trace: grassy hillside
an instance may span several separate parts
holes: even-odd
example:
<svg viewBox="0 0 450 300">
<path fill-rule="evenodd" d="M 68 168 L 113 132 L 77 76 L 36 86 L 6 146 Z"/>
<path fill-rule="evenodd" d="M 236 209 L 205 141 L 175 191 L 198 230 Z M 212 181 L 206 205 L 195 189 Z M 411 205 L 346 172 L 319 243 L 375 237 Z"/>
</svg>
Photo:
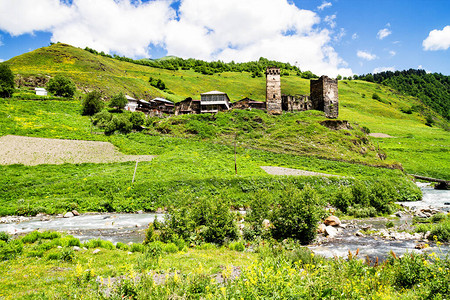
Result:
<svg viewBox="0 0 450 300">
<path fill-rule="evenodd" d="M 373 132 L 389 134 L 395 138 L 370 138 L 367 155 L 357 155 L 356 145 L 351 145 L 353 137 L 330 131 L 318 124 L 321 118 L 318 114 L 308 118 L 308 114 L 286 115 L 275 120 L 264 115 L 264 124 L 254 124 L 248 121 L 247 132 L 242 128 L 239 138 L 241 145 L 260 149 L 297 154 L 311 154 L 322 157 L 339 158 L 343 155 L 346 160 L 366 161 L 374 159 L 374 149 L 379 147 L 386 151 L 390 162 L 399 161 L 408 172 L 432 176 L 449 178 L 450 170 L 449 132 L 440 128 L 426 126 L 425 116 L 410 109 L 421 104 L 417 98 L 405 96 L 390 88 L 377 84 L 356 80 L 339 82 L 340 118 L 367 127 Z M 247 96 L 257 100 L 265 100 L 265 79 L 260 77 L 252 78 L 249 72 L 228 72 L 212 75 L 203 75 L 190 70 L 173 71 L 134 64 L 94 54 L 84 50 L 63 44 L 56 44 L 49 47 L 41 48 L 14 58 L 8 61 L 14 73 L 26 76 L 33 75 L 40 76 L 62 74 L 71 77 L 82 91 L 100 89 L 107 97 L 120 91 L 141 98 L 148 99 L 159 95 L 176 101 L 189 97 L 198 98 L 201 92 L 212 90 L 220 90 L 228 93 L 233 102 Z M 153 134 L 180 137 L 205 137 L 213 141 L 230 145 L 236 127 L 219 128 L 220 121 L 203 120 L 192 117 L 188 120 L 182 118 L 181 124 L 171 124 L 179 121 L 161 120 L 152 124 Z M 282 93 L 287 94 L 309 94 L 309 81 L 293 75 L 282 77 Z M 163 80 L 171 93 L 163 92 L 151 86 L 147 81 L 150 76 Z M 185 126 L 196 127 L 195 121 L 199 121 L 204 132 L 197 130 L 197 134 L 184 134 L 190 130 Z M 434 116 L 435 122 L 448 127 L 448 123 L 430 110 L 426 113 Z M 73 131 L 62 134 L 54 133 L 59 137 L 73 137 Z M 170 127 L 170 133 L 162 133 L 163 126 Z M 382 101 L 371 99 L 375 92 Z M 45 118 L 35 122 L 40 125 L 47 122 Z M 33 115 L 30 107 L 30 118 L 37 118 Z M 55 132 L 61 132 L 62 128 L 57 128 Z M 27 128 L 32 131 L 41 129 Z M 98 138 L 85 136 L 86 139 Z M 247 122 L 243 119 L 240 125 Z M 23 124 L 30 120 L 22 120 Z"/>
</svg>

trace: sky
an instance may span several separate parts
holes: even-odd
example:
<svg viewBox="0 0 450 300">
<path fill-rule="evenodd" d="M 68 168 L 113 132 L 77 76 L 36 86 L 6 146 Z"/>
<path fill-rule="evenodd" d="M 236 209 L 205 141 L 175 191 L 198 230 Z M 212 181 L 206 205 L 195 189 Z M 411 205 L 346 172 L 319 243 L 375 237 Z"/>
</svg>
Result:
<svg viewBox="0 0 450 300">
<path fill-rule="evenodd" d="M 167 55 L 211 61 L 216 60 L 242 62 L 256 60 L 262 57 L 296 65 L 303 71 L 309 70 L 318 75 L 345 76 L 415 68 L 450 75 L 450 0 L 180 0 L 176 1 L 162 0 L 0 0 L 0 62 L 55 42 L 67 43 L 80 48 L 88 47 L 107 53 L 136 58 L 159 58 Z"/>
</svg>

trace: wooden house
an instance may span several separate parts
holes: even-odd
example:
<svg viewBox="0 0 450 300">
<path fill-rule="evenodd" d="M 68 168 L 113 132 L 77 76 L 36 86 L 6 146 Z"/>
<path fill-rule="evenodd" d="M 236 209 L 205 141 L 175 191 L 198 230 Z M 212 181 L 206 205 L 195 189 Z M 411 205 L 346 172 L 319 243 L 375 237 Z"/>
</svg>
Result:
<svg viewBox="0 0 450 300">
<path fill-rule="evenodd" d="M 223 92 L 217 91 L 212 91 L 205 93 L 201 94 L 200 107 L 200 112 L 203 113 L 216 113 L 220 111 L 225 111 L 230 109 L 230 100 L 227 94 Z"/>
</svg>

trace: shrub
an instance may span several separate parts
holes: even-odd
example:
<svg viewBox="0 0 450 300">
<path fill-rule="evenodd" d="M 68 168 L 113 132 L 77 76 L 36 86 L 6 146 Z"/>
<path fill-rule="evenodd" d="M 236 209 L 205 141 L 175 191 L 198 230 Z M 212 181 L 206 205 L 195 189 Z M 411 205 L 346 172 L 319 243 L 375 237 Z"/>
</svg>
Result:
<svg viewBox="0 0 450 300">
<path fill-rule="evenodd" d="M 262 222 L 266 219 L 270 220 L 272 218 L 271 213 L 272 196 L 269 191 L 265 190 L 256 192 L 251 200 L 250 205 L 250 209 L 247 213 L 245 217 L 245 221 L 251 225 L 251 230 L 247 229 L 245 230 L 247 238 L 252 240 L 255 235 L 258 236 L 264 233 L 262 226 Z"/>
<path fill-rule="evenodd" d="M 146 235 L 143 244 L 147 244 L 155 241 L 158 240 L 157 236 L 155 232 L 155 227 L 153 223 L 151 223 L 153 222 L 149 223 L 148 229 L 146 231 Z"/>
<path fill-rule="evenodd" d="M 164 252 L 169 253 L 174 253 L 178 252 L 178 246 L 174 243 L 167 243 L 169 244 L 165 244 L 163 247 Z"/>
<path fill-rule="evenodd" d="M 347 213 L 347 211 L 348 207 L 352 206 L 353 202 L 353 196 L 351 188 L 350 188 L 343 186 L 338 189 L 338 190 L 334 197 L 333 203 L 335 207 L 341 210 L 342 212 Z"/>
<path fill-rule="evenodd" d="M 431 115 L 428 115 L 426 118 L 426 120 L 425 125 L 431 127 L 432 127 L 432 126 L 434 122 L 434 121 Z"/>
<path fill-rule="evenodd" d="M 131 122 L 132 126 L 133 129 L 137 130 L 141 129 L 141 126 L 144 125 L 145 121 L 145 114 L 142 112 L 133 112 L 129 114 L 129 121 Z"/>
<path fill-rule="evenodd" d="M 118 242 L 116 245 L 116 249 L 119 249 L 125 251 L 129 251 L 130 249 L 130 247 L 128 245 L 121 242 Z"/>
<path fill-rule="evenodd" d="M 411 288 L 415 285 L 424 281 L 429 275 L 428 268 L 427 270 L 426 264 L 423 263 L 424 257 L 413 253 L 407 254 L 400 258 L 396 259 L 391 256 L 388 261 L 390 263 L 394 266 L 394 280 L 395 284 L 399 287 L 407 288 Z"/>
<path fill-rule="evenodd" d="M 446 219 L 447 219 L 447 215 L 444 213 L 440 213 L 433 215 L 431 218 L 431 222 L 436 223 L 440 222 Z"/>
<path fill-rule="evenodd" d="M 119 94 L 114 95 L 111 99 L 109 106 L 118 110 L 122 110 L 128 102 L 128 101 L 124 94 L 123 93 L 119 93 Z"/>
<path fill-rule="evenodd" d="M 93 239 L 88 241 L 83 244 L 86 248 L 102 248 L 111 250 L 115 248 L 114 244 L 113 243 L 109 241 L 105 241 L 100 239 Z"/>
<path fill-rule="evenodd" d="M 2 240 L 1 242 L 0 240 L 0 261 L 14 259 L 15 257 L 23 252 L 23 244 L 21 240 L 12 240 L 8 242 L 6 242 Z"/>
<path fill-rule="evenodd" d="M 118 131 L 125 134 L 131 132 L 131 131 L 133 127 L 132 123 L 130 122 L 127 115 L 126 114 L 123 114 L 119 115 L 114 115 L 111 120 L 106 125 L 105 130 L 105 134 L 110 135 L 114 133 L 116 131 Z"/>
<path fill-rule="evenodd" d="M 228 245 L 229 249 L 234 251 L 243 252 L 245 250 L 245 246 L 241 243 L 243 242 L 233 242 Z"/>
<path fill-rule="evenodd" d="M 450 221 L 446 221 L 448 222 L 442 222 L 432 227 L 431 231 L 430 236 L 435 237 L 436 237 L 436 239 L 442 242 L 449 242 L 450 240 Z"/>
<path fill-rule="evenodd" d="M 93 115 L 92 120 L 93 125 L 102 128 L 106 127 L 106 126 L 111 120 L 113 116 L 114 115 L 105 110 L 103 110 Z"/>
<path fill-rule="evenodd" d="M 87 94 L 86 94 L 82 103 L 83 108 L 82 113 L 84 115 L 93 115 L 100 111 L 103 107 L 103 103 L 101 99 L 101 93 L 97 91 L 93 91 Z"/>
<path fill-rule="evenodd" d="M 50 79 L 47 85 L 47 90 L 53 94 L 57 96 L 65 97 L 68 98 L 73 97 L 74 94 L 76 89 L 75 85 L 71 79 L 61 75 L 56 75 L 56 76 Z"/>
<path fill-rule="evenodd" d="M 349 208 L 347 212 L 348 214 L 357 218 L 364 218 L 373 217 L 377 216 L 377 210 L 373 207 L 366 207 L 357 206 Z"/>
<path fill-rule="evenodd" d="M 283 192 L 278 206 L 274 208 L 273 217 L 273 223 L 274 227 L 272 231 L 272 235 L 276 239 L 294 238 L 305 244 L 313 240 L 316 234 L 316 227 L 321 213 L 320 202 L 316 193 L 309 185 L 306 185 L 302 191 L 299 191 L 290 185 Z"/>
<path fill-rule="evenodd" d="M 0 98 L 10 98 L 14 91 L 14 75 L 8 65 L 4 63 L 0 63 Z"/>
<path fill-rule="evenodd" d="M 8 233 L 1 231 L 0 232 L 0 241 L 8 242 L 11 238 L 11 237 Z"/>
<path fill-rule="evenodd" d="M 65 247 L 65 248 L 62 249 L 59 255 L 59 259 L 66 262 L 72 262 L 75 256 L 75 253 L 73 249 Z"/>
<path fill-rule="evenodd" d="M 143 253 L 145 250 L 145 246 L 143 244 L 137 243 L 133 243 L 132 245 L 131 243 L 130 251 L 133 252 L 139 252 Z"/>
<path fill-rule="evenodd" d="M 220 199 L 208 199 L 204 197 L 196 199 L 186 199 L 183 203 L 169 209 L 164 223 L 159 225 L 161 230 L 161 241 L 169 242 L 180 238 L 186 241 L 200 242 L 204 241 L 213 243 L 222 244 L 227 240 L 232 240 L 237 238 L 237 228 L 234 219 L 234 215 L 230 210 L 230 206 L 228 202 Z"/>
</svg>

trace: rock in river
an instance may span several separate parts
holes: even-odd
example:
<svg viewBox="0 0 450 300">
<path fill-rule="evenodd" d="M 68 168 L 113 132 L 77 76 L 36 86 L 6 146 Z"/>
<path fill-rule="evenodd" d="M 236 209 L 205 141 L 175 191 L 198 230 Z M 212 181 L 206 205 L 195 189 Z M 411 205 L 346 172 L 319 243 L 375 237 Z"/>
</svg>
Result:
<svg viewBox="0 0 450 300">
<path fill-rule="evenodd" d="M 342 223 L 341 222 L 338 217 L 334 216 L 330 216 L 325 219 L 324 224 L 327 226 L 338 226 Z"/>
</svg>

